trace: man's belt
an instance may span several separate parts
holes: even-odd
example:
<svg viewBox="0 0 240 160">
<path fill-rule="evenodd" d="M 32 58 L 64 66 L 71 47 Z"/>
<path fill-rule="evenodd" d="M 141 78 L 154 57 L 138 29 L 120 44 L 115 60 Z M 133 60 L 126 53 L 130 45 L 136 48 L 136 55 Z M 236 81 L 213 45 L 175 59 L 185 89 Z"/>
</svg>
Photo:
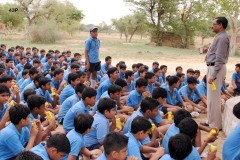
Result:
<svg viewBox="0 0 240 160">
<path fill-rule="evenodd" d="M 211 62 L 206 64 L 208 65 L 206 66 L 214 66 L 215 64 L 215 62 Z"/>
</svg>

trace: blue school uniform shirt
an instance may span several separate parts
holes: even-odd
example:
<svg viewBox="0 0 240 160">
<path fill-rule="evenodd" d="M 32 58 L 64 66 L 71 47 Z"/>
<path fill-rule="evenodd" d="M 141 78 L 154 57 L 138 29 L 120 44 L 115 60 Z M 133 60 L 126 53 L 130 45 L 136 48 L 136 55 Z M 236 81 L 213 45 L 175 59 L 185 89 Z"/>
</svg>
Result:
<svg viewBox="0 0 240 160">
<path fill-rule="evenodd" d="M 181 82 L 178 88 L 177 87 L 178 92 L 182 87 L 186 85 L 184 82 Z"/>
<path fill-rule="evenodd" d="M 71 155 L 77 157 L 79 154 L 81 150 L 84 146 L 84 139 L 82 135 L 82 134 L 79 133 L 74 130 L 76 129 L 73 129 L 66 135 L 69 141 L 71 146 L 71 150 L 69 154 L 64 157 L 63 160 L 67 160 L 68 156 Z"/>
<path fill-rule="evenodd" d="M 130 92 L 135 89 L 134 82 L 131 80 L 130 84 L 127 84 L 125 92 Z"/>
<path fill-rule="evenodd" d="M 91 146 L 95 144 L 102 143 L 105 137 L 109 132 L 109 121 L 104 115 L 97 111 L 95 115 L 94 116 L 94 121 L 92 125 L 92 129 L 90 133 L 86 134 L 84 137 L 84 142 L 86 146 L 87 147 Z"/>
<path fill-rule="evenodd" d="M 25 66 L 20 63 L 16 65 L 17 70 L 18 68 L 18 73 L 22 71 L 23 71 L 24 67 Z"/>
<path fill-rule="evenodd" d="M 24 146 L 25 146 L 30 138 L 30 132 L 28 128 L 27 127 L 23 127 L 19 133 L 18 131 L 14 124 L 10 123 L 8 126 L 1 130 L 0 135 L 0 155 L 1 159 L 8 159 L 16 156 L 20 153 L 25 150 Z"/>
<path fill-rule="evenodd" d="M 105 153 L 104 152 L 96 159 L 99 160 L 107 160 Z"/>
<path fill-rule="evenodd" d="M 6 111 L 6 110 L 8 107 L 7 103 L 5 104 L 3 104 L 2 109 L 0 111 L 0 121 L 1 121 Z"/>
<path fill-rule="evenodd" d="M 236 73 L 233 73 L 232 77 L 232 81 L 234 81 L 238 89 L 239 87 L 240 89 L 240 83 L 236 81 L 239 79 L 240 79 L 240 73 L 234 72 Z"/>
<path fill-rule="evenodd" d="M 26 79 L 25 79 L 22 84 L 23 85 L 19 86 L 20 91 L 22 92 L 26 86 L 32 82 L 31 78 L 30 77 Z"/>
<path fill-rule="evenodd" d="M 164 83 L 166 83 L 166 74 L 162 73 L 162 77 L 161 75 L 163 82 Z"/>
<path fill-rule="evenodd" d="M 141 155 L 140 150 L 142 146 L 141 142 L 135 138 L 133 134 L 129 132 L 125 135 L 128 137 L 129 137 L 128 142 L 128 146 L 127 150 L 128 152 L 127 157 L 132 156 L 133 156 L 139 159 L 139 160 L 143 160 L 142 159 Z"/>
<path fill-rule="evenodd" d="M 174 136 L 179 133 L 180 133 L 180 131 L 178 127 L 176 127 L 174 123 L 168 128 L 168 129 L 165 135 L 164 136 L 162 143 L 163 148 L 165 149 L 165 153 L 168 154 L 169 154 L 169 150 L 168 145 L 169 139 L 173 136 Z"/>
<path fill-rule="evenodd" d="M 63 80 L 59 80 L 57 83 L 54 79 L 54 78 L 55 77 L 51 78 L 51 83 L 50 81 L 51 86 L 52 86 L 57 90 L 58 90 L 60 85 L 62 81 Z"/>
<path fill-rule="evenodd" d="M 14 62 L 14 66 L 18 66 L 16 65 L 20 64 L 20 60 L 16 61 L 17 60 L 13 60 Z"/>
<path fill-rule="evenodd" d="M 101 64 L 101 68 L 99 73 L 101 76 L 107 72 L 108 71 L 108 67 L 109 67 L 105 62 L 102 66 Z"/>
<path fill-rule="evenodd" d="M 199 92 L 201 96 L 207 96 L 207 87 L 204 81 L 201 81 L 203 82 L 199 82 L 201 83 L 197 85 L 197 89 Z M 200 100 L 200 97 L 195 94 L 194 95 L 194 99 L 193 97 L 194 102 L 196 102 Z"/>
<path fill-rule="evenodd" d="M 109 86 L 113 85 L 113 83 L 109 80 L 111 79 L 108 79 L 106 80 L 99 85 L 101 86 L 98 87 L 96 99 L 98 100 L 104 92 L 108 90 Z"/>
<path fill-rule="evenodd" d="M 179 92 L 182 97 L 183 100 L 183 96 L 187 96 L 189 100 L 193 101 L 194 97 L 194 94 L 196 94 L 196 96 L 200 97 L 201 96 L 197 88 L 191 91 L 189 87 L 187 86 L 189 85 L 186 85 L 182 87 L 179 91 Z"/>
<path fill-rule="evenodd" d="M 45 147 L 46 144 L 42 142 L 40 143 L 36 146 L 31 149 L 30 151 L 31 151 L 39 156 L 44 160 L 50 160 L 50 159 L 46 150 Z"/>
<path fill-rule="evenodd" d="M 22 71 L 20 72 L 18 72 L 18 74 L 16 78 L 17 83 L 20 79 L 24 78 L 22 76 Z"/>
<path fill-rule="evenodd" d="M 89 51 L 88 52 L 88 56 L 90 64 L 91 63 L 96 63 L 100 61 L 99 56 L 100 40 L 98 39 L 94 39 L 90 36 L 85 42 L 85 50 Z"/>
<path fill-rule="evenodd" d="M 134 75 L 134 80 L 140 77 L 139 73 L 137 72 L 135 72 Z"/>
<path fill-rule="evenodd" d="M 46 57 L 42 58 L 41 61 L 40 59 L 41 63 L 46 63 L 47 61 Z"/>
<path fill-rule="evenodd" d="M 75 92 L 74 87 L 70 84 L 68 84 L 62 91 L 60 95 L 60 104 L 62 104 L 66 99 L 74 94 L 75 94 Z"/>
<path fill-rule="evenodd" d="M 29 130 L 30 130 L 32 126 L 32 121 L 35 119 L 41 120 L 39 119 L 41 118 L 39 114 L 38 113 L 37 118 L 34 117 L 30 111 L 30 122 L 28 126 Z M 25 104 L 23 105 L 27 106 L 29 105 L 25 102 Z M 26 104 L 28 105 L 25 105 Z"/>
<path fill-rule="evenodd" d="M 223 145 L 222 154 L 223 160 L 235 160 L 240 159 L 240 142 L 239 144 L 240 136 L 240 124 L 238 124 L 227 137 Z"/>
<path fill-rule="evenodd" d="M 100 84 L 106 80 L 109 79 L 108 75 L 106 74 L 101 78 L 100 83 Z"/>
<path fill-rule="evenodd" d="M 33 81 L 31 83 L 26 86 L 23 90 L 20 95 L 20 100 L 23 101 L 24 101 L 24 99 L 23 94 L 25 90 L 30 89 L 36 90 L 37 89 Z"/>
<path fill-rule="evenodd" d="M 13 70 L 14 69 L 9 68 L 11 69 L 7 69 L 6 67 L 6 73 L 8 76 L 15 77 L 16 76 Z"/>
<path fill-rule="evenodd" d="M 45 97 L 45 98 L 47 102 L 52 103 L 53 101 L 53 100 L 48 90 L 47 89 L 44 93 L 43 90 L 40 88 L 39 88 L 36 90 L 36 94 L 41 96 Z"/>
<path fill-rule="evenodd" d="M 167 92 L 167 101 L 166 99 L 167 103 L 168 104 L 173 105 L 177 105 L 177 102 L 178 104 L 181 100 L 182 102 L 182 99 L 179 93 L 175 87 L 171 93 L 169 85 L 165 85 L 161 88 L 164 88 Z"/>
<path fill-rule="evenodd" d="M 155 76 L 155 81 L 159 83 L 163 84 L 163 80 L 161 76 L 159 77 Z"/>
<path fill-rule="evenodd" d="M 47 70 L 51 71 L 51 67 L 48 63 L 47 61 L 46 64 L 45 62 L 42 70 L 43 72 Z"/>
<path fill-rule="evenodd" d="M 80 113 L 82 113 L 89 114 L 89 110 L 87 106 L 84 105 L 83 101 L 80 101 L 77 103 L 69 109 L 64 118 L 63 125 L 64 130 L 67 132 L 68 132 L 74 128 L 74 117 L 78 115 Z"/>
<path fill-rule="evenodd" d="M 148 84 L 146 88 L 146 92 L 147 90 L 151 95 L 153 91 L 153 90 L 156 86 L 155 87 L 155 83 L 151 83 L 153 84 Z"/>
<path fill-rule="evenodd" d="M 25 79 L 23 78 L 22 78 L 18 81 L 17 82 L 18 86 L 21 86 Z"/>
<path fill-rule="evenodd" d="M 147 71 L 153 73 L 154 73 L 154 69 L 152 68 L 151 68 Z"/>
<path fill-rule="evenodd" d="M 187 84 L 188 84 L 188 77 L 186 75 L 184 78 L 184 83 Z"/>
<path fill-rule="evenodd" d="M 127 98 L 126 103 L 127 106 L 134 107 L 140 104 L 142 100 L 142 99 L 145 97 L 136 90 L 132 90 L 134 91 L 131 91 Z"/>
<path fill-rule="evenodd" d="M 12 59 L 13 60 L 14 59 L 14 55 L 11 55 L 7 54 L 6 57 L 6 59 Z"/>
<path fill-rule="evenodd" d="M 125 80 L 125 74 L 123 74 L 123 73 L 119 71 L 119 78 L 120 78 L 124 80 Z"/>
<path fill-rule="evenodd" d="M 69 109 L 73 106 L 78 102 L 81 100 L 79 96 L 75 93 L 75 94 L 67 98 L 63 103 L 60 108 L 58 115 L 58 121 L 60 122 L 65 116 Z"/>
</svg>

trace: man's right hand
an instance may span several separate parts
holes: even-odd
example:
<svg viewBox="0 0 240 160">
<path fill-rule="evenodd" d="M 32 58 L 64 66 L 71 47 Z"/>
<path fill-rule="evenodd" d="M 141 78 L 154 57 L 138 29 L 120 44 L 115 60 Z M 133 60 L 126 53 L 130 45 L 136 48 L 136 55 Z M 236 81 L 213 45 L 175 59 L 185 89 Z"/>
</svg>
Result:
<svg viewBox="0 0 240 160">
<path fill-rule="evenodd" d="M 85 61 L 85 68 L 87 71 L 88 69 L 89 71 L 90 65 L 89 61 Z"/>
</svg>

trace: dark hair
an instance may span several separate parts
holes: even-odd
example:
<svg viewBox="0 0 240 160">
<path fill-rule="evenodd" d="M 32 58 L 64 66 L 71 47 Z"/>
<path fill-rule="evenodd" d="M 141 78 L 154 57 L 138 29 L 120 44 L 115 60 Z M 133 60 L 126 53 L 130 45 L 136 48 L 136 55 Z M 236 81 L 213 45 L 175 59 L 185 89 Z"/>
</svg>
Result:
<svg viewBox="0 0 240 160">
<path fill-rule="evenodd" d="M 55 69 L 54 73 L 54 77 L 59 74 L 64 73 L 64 71 L 62 69 L 58 68 L 56 69 Z"/>
<path fill-rule="evenodd" d="M 138 87 L 147 86 L 148 85 L 147 80 L 143 78 L 139 78 L 136 82 L 136 89 Z"/>
<path fill-rule="evenodd" d="M 9 113 L 10 121 L 15 125 L 20 124 L 18 123 L 22 120 L 20 119 L 26 119 L 30 113 L 30 109 L 21 104 L 15 104 L 14 106 L 10 108 Z"/>
<path fill-rule="evenodd" d="M 26 55 L 31 55 L 31 53 L 29 52 L 27 52 Z"/>
<path fill-rule="evenodd" d="M 79 53 L 74 53 L 74 57 L 81 56 L 81 54 Z"/>
<path fill-rule="evenodd" d="M 105 109 L 106 110 L 110 112 L 110 110 L 116 107 L 116 102 L 113 100 L 109 98 L 103 98 L 99 100 L 97 107 L 98 111 L 102 114 L 104 114 Z"/>
<path fill-rule="evenodd" d="M 190 84 L 197 84 L 197 78 L 193 77 L 189 77 L 187 81 L 189 85 Z"/>
<path fill-rule="evenodd" d="M 144 78 L 147 80 L 150 79 L 155 76 L 155 74 L 151 72 L 148 72 L 146 73 Z"/>
<path fill-rule="evenodd" d="M 186 134 L 186 135 L 190 137 L 190 139 L 192 139 L 196 136 L 198 128 L 198 124 L 190 117 L 186 117 L 188 118 L 183 119 L 178 126 L 178 127 L 180 131 L 180 133 Z"/>
<path fill-rule="evenodd" d="M 6 83 L 8 81 L 12 81 L 13 77 L 6 75 L 2 75 L 0 78 L 0 83 Z"/>
<path fill-rule="evenodd" d="M 129 76 L 130 78 L 133 74 L 134 76 L 134 72 L 130 70 L 127 70 L 125 73 L 125 77 L 127 80 Z"/>
<path fill-rule="evenodd" d="M 79 77 L 86 76 L 86 72 L 78 71 L 77 70 L 77 75 L 78 73 Z"/>
<path fill-rule="evenodd" d="M 134 118 L 131 124 L 131 133 L 135 134 L 139 132 L 139 131 L 143 131 L 145 133 L 150 129 L 151 129 L 152 126 L 149 120 L 144 117 L 138 116 L 135 118 Z"/>
<path fill-rule="evenodd" d="M 137 64 L 132 64 L 132 69 L 138 66 L 137 65 Z"/>
<path fill-rule="evenodd" d="M 38 82 L 39 82 L 39 86 L 40 88 L 50 82 L 52 81 L 50 79 L 45 77 L 41 77 Z"/>
<path fill-rule="evenodd" d="M 233 108 L 233 113 L 239 120 L 240 118 L 240 102 L 236 104 Z"/>
<path fill-rule="evenodd" d="M 141 101 L 141 106 L 140 104 L 141 108 L 141 111 L 144 113 L 146 113 L 147 110 L 153 111 L 156 107 L 157 109 L 159 105 L 159 102 L 155 99 L 147 97 Z"/>
<path fill-rule="evenodd" d="M 240 68 L 240 63 L 236 64 L 235 66 Z"/>
<path fill-rule="evenodd" d="M 8 52 L 14 52 L 14 51 L 11 47 L 10 49 L 9 47 Z"/>
<path fill-rule="evenodd" d="M 68 82 L 70 85 L 72 81 L 74 81 L 79 78 L 79 75 L 74 73 L 69 73 L 68 78 Z"/>
<path fill-rule="evenodd" d="M 2 75 L 6 70 L 4 68 L 0 68 L 0 75 Z"/>
<path fill-rule="evenodd" d="M 186 158 L 192 151 L 192 146 L 191 139 L 186 135 L 182 134 L 178 134 L 174 136 L 172 136 L 169 140 L 168 145 L 170 156 L 175 159 L 180 160 L 180 159 L 182 160 Z"/>
<path fill-rule="evenodd" d="M 3 53 L 0 53 L 0 58 L 5 57 L 7 56 Z"/>
<path fill-rule="evenodd" d="M 78 64 L 79 66 L 78 61 L 76 58 L 71 58 L 71 63 L 72 65 L 75 61 L 75 64 Z"/>
<path fill-rule="evenodd" d="M 140 75 L 140 73 L 143 73 L 147 71 L 145 68 L 142 68 L 138 70 L 138 74 Z"/>
<path fill-rule="evenodd" d="M 21 55 L 19 53 L 15 53 L 14 56 L 14 57 L 19 56 Z M 25 58 L 26 58 L 26 57 L 25 56 Z"/>
<path fill-rule="evenodd" d="M 31 160 L 29 159 L 34 160 L 43 160 L 43 158 L 42 158 L 38 155 L 31 151 L 26 151 L 22 152 L 17 156 L 15 160 Z"/>
<path fill-rule="evenodd" d="M 37 63 L 38 64 L 42 63 L 41 62 L 39 59 L 35 59 L 34 61 L 33 59 L 33 64 Z"/>
<path fill-rule="evenodd" d="M 142 63 L 137 63 L 136 66 L 138 69 L 142 66 L 144 66 L 144 64 Z"/>
<path fill-rule="evenodd" d="M 160 67 L 161 71 L 163 68 L 167 68 L 167 66 L 165 65 L 161 65 Z"/>
<path fill-rule="evenodd" d="M 167 96 L 167 91 L 164 89 L 160 87 L 156 87 L 155 89 L 154 87 L 152 94 L 152 98 L 157 99 L 161 97 L 162 98 L 166 98 Z"/>
<path fill-rule="evenodd" d="M 182 73 L 177 73 L 176 76 L 180 78 L 184 75 L 186 74 Z"/>
<path fill-rule="evenodd" d="M 150 68 L 146 65 L 144 65 L 144 68 L 147 72 L 149 69 Z"/>
<path fill-rule="evenodd" d="M 87 97 L 90 98 L 96 96 L 97 94 L 96 90 L 90 87 L 85 87 L 82 92 L 82 98 L 84 101 Z"/>
<path fill-rule="evenodd" d="M 112 59 L 112 57 L 108 56 L 106 58 L 105 56 L 105 61 L 109 61 L 107 60 Z"/>
<path fill-rule="evenodd" d="M 200 75 L 200 70 L 195 70 L 194 73 L 199 73 Z"/>
<path fill-rule="evenodd" d="M 22 72 L 22 76 L 24 76 L 29 73 L 29 70 L 28 69 L 24 69 Z"/>
<path fill-rule="evenodd" d="M 156 73 L 161 69 L 159 68 L 154 68 L 153 71 L 155 73 Z"/>
<path fill-rule="evenodd" d="M 187 73 L 195 73 L 195 72 L 192 68 L 188 68 L 190 69 L 187 69 Z"/>
<path fill-rule="evenodd" d="M 45 77 L 41 74 L 37 74 L 35 78 L 34 76 L 33 82 L 39 82 L 39 80 L 43 77 Z"/>
<path fill-rule="evenodd" d="M 206 76 L 205 74 L 202 80 L 206 83 Z"/>
<path fill-rule="evenodd" d="M 37 95 L 31 95 L 27 100 L 29 109 L 32 110 L 35 108 L 39 108 L 43 105 L 44 105 L 46 101 L 45 97 L 44 97 Z"/>
<path fill-rule="evenodd" d="M 86 87 L 87 86 L 81 83 L 80 83 L 76 85 L 75 88 L 75 93 L 77 94 L 78 93 L 82 93 L 83 91 Z"/>
<path fill-rule="evenodd" d="M 114 73 L 116 71 L 117 71 L 119 70 L 115 67 L 111 67 L 113 68 L 109 68 L 107 72 L 108 77 L 110 78 L 110 75 Z"/>
<path fill-rule="evenodd" d="M 178 83 L 179 79 L 179 77 L 175 76 L 170 76 L 168 80 L 169 86 L 171 86 L 176 83 Z"/>
<path fill-rule="evenodd" d="M 74 125 L 75 131 L 80 133 L 82 134 L 89 129 L 90 129 L 94 120 L 92 116 L 88 114 L 83 114 L 82 113 L 78 114 L 76 117 L 75 115 L 74 121 Z"/>
<path fill-rule="evenodd" d="M 122 88 L 120 86 L 116 85 L 110 85 L 108 89 L 108 93 L 110 96 L 111 92 L 113 94 L 117 92 L 121 92 L 122 90 Z"/>
<path fill-rule="evenodd" d="M 178 69 L 183 69 L 181 66 L 177 66 L 176 68 L 176 72 Z"/>
<path fill-rule="evenodd" d="M 47 145 L 46 143 L 47 148 L 51 148 L 52 147 L 57 149 L 57 152 L 69 153 L 71 149 L 71 146 L 69 141 L 65 134 L 54 134 L 56 135 L 52 135 L 47 141 Z"/>
<path fill-rule="evenodd" d="M 117 85 L 121 87 L 123 87 L 127 86 L 127 82 L 124 80 L 120 78 L 117 78 L 114 83 L 116 84 L 114 85 Z"/>
<path fill-rule="evenodd" d="M 78 64 L 74 63 L 71 64 L 71 69 L 75 69 L 75 68 L 79 69 L 80 67 Z"/>
<path fill-rule="evenodd" d="M 174 122 L 176 127 L 178 127 L 179 123 L 184 119 L 188 117 L 192 117 L 190 113 L 188 111 L 184 110 L 178 110 L 174 115 Z"/>
<path fill-rule="evenodd" d="M 13 59 L 12 59 L 8 58 L 10 59 L 6 59 L 6 63 L 8 63 L 12 61 L 13 63 Z"/>
<path fill-rule="evenodd" d="M 127 146 L 128 142 L 128 137 L 122 134 L 122 133 L 115 132 L 111 132 L 109 133 L 108 133 L 104 139 L 103 143 L 104 151 L 104 152 L 106 156 L 110 154 L 112 151 L 116 151 L 118 152 Z"/>
<path fill-rule="evenodd" d="M 154 65 L 158 65 L 160 64 L 156 61 L 155 61 L 151 64 Z"/>
<path fill-rule="evenodd" d="M 0 84 L 0 94 L 5 93 L 9 93 L 9 89 L 6 85 L 2 84 Z M 2 83 L 2 82 L 1 81 L 1 83 Z"/>
<path fill-rule="evenodd" d="M 33 66 L 29 63 L 27 63 L 24 65 L 24 69 L 29 69 L 30 70 Z"/>
<path fill-rule="evenodd" d="M 32 67 L 29 71 L 29 75 L 33 75 L 39 72 L 37 69 L 38 68 Z"/>
<path fill-rule="evenodd" d="M 37 94 L 35 93 L 37 92 L 33 89 L 27 89 L 23 91 L 24 102 L 25 100 L 27 102 L 29 96 Z"/>
<path fill-rule="evenodd" d="M 222 24 L 223 28 L 226 29 L 228 25 L 228 20 L 224 17 L 216 17 L 216 21 L 218 24 Z"/>
<path fill-rule="evenodd" d="M 119 67 L 121 69 L 126 69 L 127 68 L 126 64 L 120 64 Z"/>
<path fill-rule="evenodd" d="M 60 51 L 58 50 L 53 51 L 56 53 L 60 53 Z"/>
<path fill-rule="evenodd" d="M 43 48 L 42 50 L 41 48 L 40 53 L 45 52 L 46 52 Z"/>
</svg>

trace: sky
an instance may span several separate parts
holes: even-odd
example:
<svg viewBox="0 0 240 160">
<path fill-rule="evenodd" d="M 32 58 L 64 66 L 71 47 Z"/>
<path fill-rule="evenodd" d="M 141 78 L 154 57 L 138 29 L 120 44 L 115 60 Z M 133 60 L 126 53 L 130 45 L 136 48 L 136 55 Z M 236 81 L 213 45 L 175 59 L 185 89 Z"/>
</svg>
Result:
<svg viewBox="0 0 240 160">
<path fill-rule="evenodd" d="M 111 19 L 114 18 L 119 18 L 126 15 L 131 14 L 130 7 L 126 5 L 126 3 L 121 0 L 67 0 L 75 5 L 78 9 L 82 10 L 82 11 L 85 16 L 83 20 L 82 19 L 82 23 L 87 24 L 93 24 L 97 25 L 102 22 L 104 21 L 108 24 L 111 24 Z M 14 2 L 14 0 L 0 0 L 0 3 L 9 3 Z M 63 2 L 66 0 L 58 0 Z"/>
</svg>

